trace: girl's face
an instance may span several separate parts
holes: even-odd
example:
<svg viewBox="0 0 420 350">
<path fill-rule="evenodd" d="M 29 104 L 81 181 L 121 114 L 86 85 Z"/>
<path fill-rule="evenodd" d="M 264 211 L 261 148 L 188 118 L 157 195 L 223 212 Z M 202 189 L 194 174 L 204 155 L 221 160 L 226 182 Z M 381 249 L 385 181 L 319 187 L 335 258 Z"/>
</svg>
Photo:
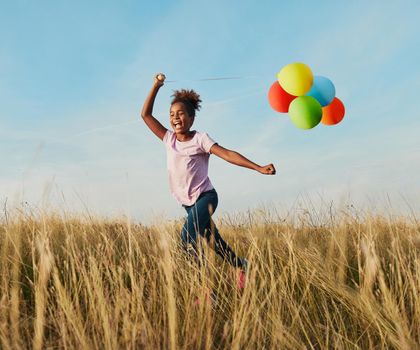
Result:
<svg viewBox="0 0 420 350">
<path fill-rule="evenodd" d="M 187 134 L 190 129 L 195 119 L 189 115 L 185 107 L 184 103 L 180 102 L 175 102 L 177 103 L 172 104 L 170 110 L 170 123 L 173 129 L 176 134 Z"/>
</svg>

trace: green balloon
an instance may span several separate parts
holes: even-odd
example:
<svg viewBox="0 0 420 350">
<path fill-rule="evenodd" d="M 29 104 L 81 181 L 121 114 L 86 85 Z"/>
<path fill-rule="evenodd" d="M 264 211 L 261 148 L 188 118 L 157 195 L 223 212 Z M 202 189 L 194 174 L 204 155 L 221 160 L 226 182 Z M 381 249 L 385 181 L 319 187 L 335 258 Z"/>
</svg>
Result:
<svg viewBox="0 0 420 350">
<path fill-rule="evenodd" d="M 295 126 L 301 129 L 310 129 L 314 127 L 319 124 L 322 118 L 322 108 L 320 103 L 316 99 L 311 96 L 300 96 L 293 100 L 290 105 L 288 113 L 292 121 Z"/>
</svg>

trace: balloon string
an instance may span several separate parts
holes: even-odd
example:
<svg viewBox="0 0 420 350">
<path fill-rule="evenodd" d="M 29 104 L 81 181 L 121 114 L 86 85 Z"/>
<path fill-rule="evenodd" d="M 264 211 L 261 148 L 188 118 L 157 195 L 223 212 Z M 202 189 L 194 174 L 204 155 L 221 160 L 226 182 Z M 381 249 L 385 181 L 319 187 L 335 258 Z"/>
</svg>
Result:
<svg viewBox="0 0 420 350">
<path fill-rule="evenodd" d="M 181 82 L 189 82 L 208 81 L 227 80 L 239 80 L 241 79 L 254 78 L 259 76 L 233 76 L 231 77 L 219 77 L 203 78 L 199 79 L 181 80 L 165 80 L 166 83 Z"/>
</svg>

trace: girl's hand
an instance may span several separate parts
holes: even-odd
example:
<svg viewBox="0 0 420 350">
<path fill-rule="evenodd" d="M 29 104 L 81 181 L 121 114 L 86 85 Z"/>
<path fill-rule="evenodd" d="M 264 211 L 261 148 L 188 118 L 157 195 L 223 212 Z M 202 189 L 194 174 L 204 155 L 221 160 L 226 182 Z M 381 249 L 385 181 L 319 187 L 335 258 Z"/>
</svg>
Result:
<svg viewBox="0 0 420 350">
<path fill-rule="evenodd" d="M 263 174 L 270 175 L 274 175 L 276 174 L 276 170 L 273 164 L 268 164 L 270 165 L 263 166 L 258 169 L 259 172 Z"/>
<path fill-rule="evenodd" d="M 166 78 L 166 76 L 162 73 L 157 73 L 154 78 L 154 85 L 158 87 L 160 87 L 164 85 L 164 81 Z"/>
</svg>

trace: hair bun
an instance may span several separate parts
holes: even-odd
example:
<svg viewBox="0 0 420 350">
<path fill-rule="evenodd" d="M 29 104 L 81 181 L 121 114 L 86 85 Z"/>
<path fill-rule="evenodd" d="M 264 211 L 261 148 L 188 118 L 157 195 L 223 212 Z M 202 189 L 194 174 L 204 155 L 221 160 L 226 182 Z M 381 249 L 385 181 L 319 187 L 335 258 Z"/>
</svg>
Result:
<svg viewBox="0 0 420 350">
<path fill-rule="evenodd" d="M 171 104 L 173 104 L 177 102 L 183 102 L 189 104 L 190 104 L 193 109 L 193 116 L 195 115 L 195 111 L 199 111 L 201 107 L 201 104 L 202 100 L 200 99 L 200 95 L 193 90 L 182 89 L 180 90 L 175 90 L 172 96 L 173 98 Z"/>
</svg>

